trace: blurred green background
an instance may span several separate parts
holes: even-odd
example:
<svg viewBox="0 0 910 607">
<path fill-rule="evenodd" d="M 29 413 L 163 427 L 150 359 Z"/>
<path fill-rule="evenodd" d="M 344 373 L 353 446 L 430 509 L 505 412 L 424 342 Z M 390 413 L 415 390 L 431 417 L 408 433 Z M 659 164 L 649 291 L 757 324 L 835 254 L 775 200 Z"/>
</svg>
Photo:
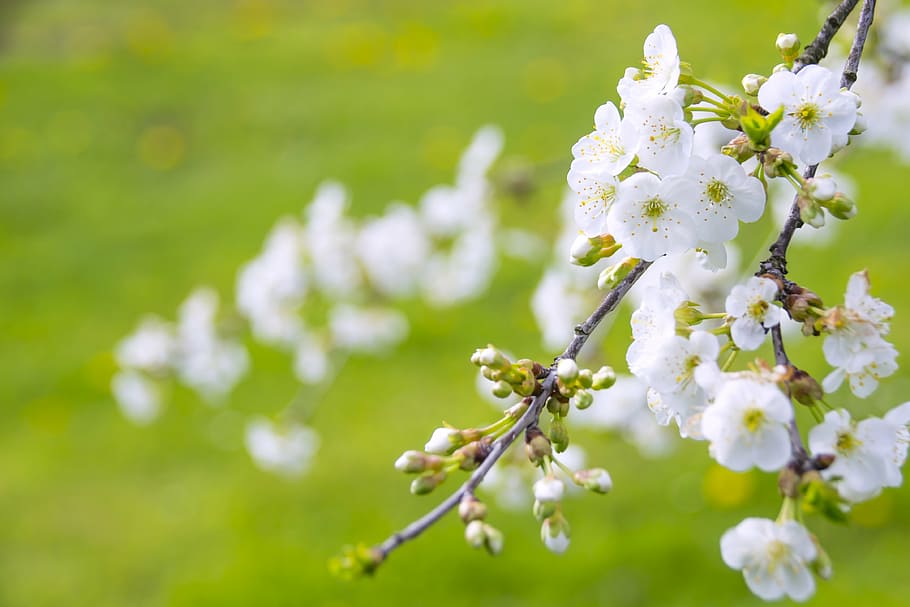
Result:
<svg viewBox="0 0 910 607">
<path fill-rule="evenodd" d="M 746 516 L 775 516 L 778 506 L 773 475 L 719 473 L 699 443 L 685 443 L 667 460 L 644 460 L 622 441 L 582 431 L 572 436 L 613 473 L 616 489 L 608 497 L 586 496 L 566 504 L 575 535 L 569 552 L 558 558 L 542 548 L 533 516 L 493 510 L 491 521 L 506 533 L 506 551 L 494 560 L 464 546 L 461 523 L 452 517 L 391 557 L 376 578 L 347 584 L 329 577 L 325 563 L 344 543 L 378 541 L 434 505 L 440 496 L 412 497 L 391 463 L 403 449 L 419 447 L 441 419 L 467 426 L 491 419 L 491 408 L 476 395 L 468 353 L 486 341 L 546 361 L 527 303 L 543 264 L 514 263 L 502 269 L 488 295 L 476 303 L 431 315 L 418 303 L 409 304 L 413 333 L 392 357 L 352 360 L 323 398 L 311 422 L 324 438 L 314 470 L 296 482 L 259 472 L 242 448 L 242 423 L 251 413 L 273 414 L 296 390 L 286 356 L 253 346 L 254 368 L 223 409 L 211 410 L 186 390 L 176 390 L 161 421 L 145 429 L 125 422 L 109 396 L 113 346 L 148 311 L 172 318 L 177 305 L 197 283 L 212 284 L 230 299 L 237 266 L 254 255 L 278 215 L 300 212 L 321 180 L 335 177 L 351 187 L 355 216 L 379 211 L 392 198 L 413 202 L 432 184 L 451 181 L 458 155 L 477 126 L 493 122 L 506 132 L 506 156 L 532 162 L 538 190 L 528 199 L 501 201 L 502 220 L 550 238 L 573 142 L 589 129 L 594 108 L 610 97 L 623 68 L 638 61 L 643 38 L 660 21 L 674 29 L 684 59 L 715 81 L 736 83 L 744 72 L 764 71 L 776 61 L 772 42 L 779 31 L 795 31 L 807 42 L 818 28 L 820 4 L 813 2 L 618 2 L 529 0 L 487 3 L 249 0 L 145 1 L 44 0 L 0 5 L 0 605 L 526 605 L 563 604 L 755 605 L 739 574 L 722 565 L 718 546 L 720 533 Z M 863 151 L 842 168 L 858 181 L 860 212 L 828 251 L 796 248 L 790 273 L 830 302 L 840 301 L 849 273 L 868 266 L 874 291 L 898 309 L 892 338 L 900 350 L 910 343 L 910 295 L 906 288 L 906 170 L 884 152 Z M 910 593 L 910 489 L 904 487 L 859 508 L 850 527 L 811 522 L 834 561 L 835 578 L 821 582 L 814 604 L 904 606 Z M 910 379 L 903 368 L 867 402 L 850 402 L 857 413 L 880 413 L 907 398 Z M 792 356 L 808 370 L 825 371 L 816 348 L 800 346 Z M 611 343 L 592 347 L 619 361 L 625 338 L 616 330 Z M 767 226 L 745 233 L 756 252 L 767 233 Z"/>
</svg>

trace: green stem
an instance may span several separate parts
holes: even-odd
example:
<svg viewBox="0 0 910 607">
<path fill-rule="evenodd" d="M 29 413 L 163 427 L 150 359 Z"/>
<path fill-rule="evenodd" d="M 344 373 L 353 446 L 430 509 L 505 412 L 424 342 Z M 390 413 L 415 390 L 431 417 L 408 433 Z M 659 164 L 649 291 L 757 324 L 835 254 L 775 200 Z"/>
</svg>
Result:
<svg viewBox="0 0 910 607">
<path fill-rule="evenodd" d="M 714 116 L 716 117 L 711 117 L 694 120 L 690 123 L 693 127 L 703 123 L 714 122 L 720 122 L 725 119 L 718 116 Z"/>
<path fill-rule="evenodd" d="M 725 102 L 728 103 L 730 102 L 730 98 L 722 92 L 711 85 L 703 81 L 693 77 L 688 78 L 692 83 L 716 95 Z"/>
</svg>

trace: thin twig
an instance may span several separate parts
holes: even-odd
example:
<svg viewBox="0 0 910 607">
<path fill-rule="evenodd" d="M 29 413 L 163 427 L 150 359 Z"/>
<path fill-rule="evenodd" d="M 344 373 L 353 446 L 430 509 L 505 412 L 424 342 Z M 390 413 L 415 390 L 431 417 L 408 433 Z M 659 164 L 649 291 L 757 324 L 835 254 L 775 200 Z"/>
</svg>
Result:
<svg viewBox="0 0 910 607">
<path fill-rule="evenodd" d="M 769 274 L 778 278 L 783 286 L 782 298 L 786 297 L 786 291 L 794 284 L 786 279 L 787 269 L 787 251 L 795 233 L 803 224 L 798 203 L 799 195 L 796 195 L 789 211 L 788 216 L 777 238 L 769 249 L 771 256 L 760 264 L 759 274 Z M 826 21 L 820 33 L 794 65 L 794 72 L 811 63 L 816 63 L 825 56 L 830 41 L 859 0 L 846 0 L 840 4 Z M 841 86 L 850 89 L 856 80 L 858 67 L 874 16 L 875 0 L 864 0 L 857 29 L 848 58 L 842 73 Z M 800 473 L 812 469 L 812 463 L 801 437 L 796 419 L 794 414 L 789 426 L 792 457 L 789 466 Z M 784 347 L 780 326 L 776 325 L 771 331 L 776 364 L 793 367 Z M 805 179 L 813 178 L 818 168 L 817 164 L 807 168 L 803 175 Z M 818 53 L 809 54 L 810 49 L 823 49 Z"/>
<path fill-rule="evenodd" d="M 490 452 L 482 463 L 458 489 L 432 510 L 400 531 L 393 534 L 376 547 L 384 560 L 390 552 L 404 543 L 417 537 L 447 513 L 458 505 L 463 497 L 474 492 L 498 460 L 526 429 L 536 423 L 545 405 L 555 386 L 556 379 L 555 368 L 557 362 L 564 358 L 575 358 L 581 350 L 593 331 L 606 315 L 615 309 L 629 290 L 651 264 L 651 262 L 640 261 L 624 279 L 606 295 L 594 312 L 576 330 L 576 334 L 562 354 L 556 358 L 542 386 L 541 392 L 535 396 L 528 409 L 510 430 L 492 444 Z"/>
<path fill-rule="evenodd" d="M 840 86 L 850 89 L 857 79 L 857 71 L 867 37 L 874 18 L 875 0 L 864 0 L 856 33 L 843 72 Z"/>
<path fill-rule="evenodd" d="M 813 41 L 805 47 L 804 51 L 794 62 L 794 73 L 798 71 L 807 65 L 819 63 L 827 54 L 830 43 L 841 27 L 846 19 L 856 6 L 859 0 L 843 0 L 834 10 L 825 21 L 819 33 Z"/>
</svg>

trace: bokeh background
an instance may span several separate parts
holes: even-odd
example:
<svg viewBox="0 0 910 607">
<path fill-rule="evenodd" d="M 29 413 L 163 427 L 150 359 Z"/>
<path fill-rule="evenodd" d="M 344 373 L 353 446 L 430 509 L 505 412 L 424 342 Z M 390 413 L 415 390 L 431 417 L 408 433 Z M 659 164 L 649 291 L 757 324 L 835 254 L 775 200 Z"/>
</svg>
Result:
<svg viewBox="0 0 910 607">
<path fill-rule="evenodd" d="M 594 107 L 611 97 L 622 69 L 637 62 L 644 36 L 660 21 L 673 27 L 684 59 L 714 81 L 734 83 L 777 62 L 772 42 L 779 31 L 795 31 L 807 42 L 817 30 L 822 4 L 815 2 L 610 2 L 592 1 L 424 2 L 246 0 L 150 1 L 35 0 L 0 4 L 0 499 L 0 605 L 521 605 L 568 604 L 755 605 L 739 574 L 722 565 L 718 545 L 720 533 L 746 516 L 775 516 L 778 506 L 773 475 L 724 473 L 711 463 L 702 444 L 686 443 L 665 460 L 644 459 L 619 439 L 591 432 L 572 434 L 615 478 L 614 494 L 570 500 L 566 510 L 574 532 L 570 551 L 558 558 L 542 548 L 531 512 L 516 514 L 494 509 L 490 520 L 506 534 L 506 551 L 495 560 L 464 546 L 461 523 L 452 517 L 392 556 L 375 578 L 346 584 L 329 576 L 325 562 L 346 543 L 379 541 L 436 503 L 440 496 L 413 497 L 391 463 L 403 449 L 419 447 L 442 418 L 461 426 L 492 420 L 491 408 L 476 395 L 469 352 L 488 341 L 545 361 L 555 353 L 543 349 L 527 303 L 545 262 L 508 262 L 480 301 L 431 314 L 418 302 L 410 302 L 411 335 L 393 356 L 352 359 L 322 398 L 310 422 L 323 439 L 312 471 L 293 482 L 258 470 L 243 448 L 242 423 L 248 415 L 278 411 L 298 390 L 286 356 L 253 345 L 254 369 L 221 409 L 211 409 L 187 390 L 175 389 L 160 421 L 141 429 L 122 418 L 109 393 L 114 345 L 148 311 L 168 316 L 193 287 L 203 282 L 231 295 L 237 266 L 254 255 L 277 216 L 298 213 L 324 178 L 338 178 L 352 190 L 354 216 L 378 212 L 392 199 L 414 202 L 432 184 L 449 182 L 459 153 L 477 127 L 494 122 L 506 133 L 506 160 L 529 168 L 535 188 L 532 195 L 500 198 L 501 220 L 550 240 L 573 142 L 589 129 Z M 906 168 L 887 152 L 863 149 L 840 168 L 857 182 L 860 211 L 828 249 L 795 248 L 791 275 L 836 303 L 852 270 L 869 267 L 875 293 L 896 306 L 893 340 L 900 350 L 910 343 L 910 294 L 906 287 Z M 910 597 L 910 490 L 905 486 L 858 508 L 850 527 L 811 522 L 834 561 L 834 579 L 821 583 L 813 604 L 898 606 Z M 903 368 L 866 402 L 842 400 L 860 414 L 881 412 L 907 399 L 910 377 Z M 592 345 L 598 361 L 622 362 L 623 331 Z M 824 372 L 815 343 L 795 348 L 792 356 L 808 369 Z M 766 226 L 744 232 L 746 247 L 758 252 Z"/>
</svg>

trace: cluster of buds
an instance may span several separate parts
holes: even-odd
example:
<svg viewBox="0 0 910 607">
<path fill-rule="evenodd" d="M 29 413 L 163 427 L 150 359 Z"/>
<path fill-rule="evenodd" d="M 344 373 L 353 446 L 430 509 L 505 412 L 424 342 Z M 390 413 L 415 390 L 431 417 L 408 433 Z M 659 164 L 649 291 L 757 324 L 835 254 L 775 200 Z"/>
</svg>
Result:
<svg viewBox="0 0 910 607">
<path fill-rule="evenodd" d="M 843 220 L 850 219 L 856 215 L 856 207 L 854 202 L 842 192 L 837 191 L 837 186 L 834 180 L 829 176 L 809 178 L 802 182 L 802 187 L 799 193 L 798 202 L 802 221 L 814 227 L 820 227 L 824 225 L 824 214 L 821 209 L 827 210 L 833 217 Z"/>
<path fill-rule="evenodd" d="M 543 476 L 533 484 L 534 503 L 532 511 L 537 520 L 541 523 L 541 539 L 545 546 L 552 552 L 559 554 L 568 549 L 570 534 L 569 525 L 563 513 L 562 502 L 566 490 L 564 481 L 557 476 L 560 472 L 574 484 L 595 493 L 605 494 L 612 489 L 612 480 L 608 472 L 602 468 L 573 471 L 555 457 L 550 441 L 538 428 L 530 428 L 526 434 L 526 447 L 530 461 L 541 468 Z"/>
<path fill-rule="evenodd" d="M 474 549 L 485 548 L 490 555 L 497 555 L 502 551 L 504 540 L 502 532 L 483 521 L 487 515 L 487 506 L 471 494 L 466 494 L 460 502 L 458 511 L 461 519 L 465 525 L 465 540 Z"/>
<path fill-rule="evenodd" d="M 478 467 L 489 455 L 493 441 L 511 428 L 526 411 L 530 403 L 530 399 L 526 399 L 504 411 L 502 418 L 483 428 L 456 429 L 448 426 L 435 429 L 426 445 L 424 451 L 410 450 L 403 453 L 395 462 L 396 469 L 407 474 L 418 474 L 409 487 L 412 494 L 421 495 L 430 493 L 444 482 L 450 473 L 457 471 L 471 471 Z"/>
<path fill-rule="evenodd" d="M 493 383 L 492 394 L 499 398 L 507 398 L 514 393 L 522 397 L 528 397 L 537 393 L 541 387 L 538 380 L 546 375 L 547 371 L 543 366 L 530 359 L 521 359 L 513 363 L 499 350 L 490 344 L 486 348 L 477 349 L 471 357 L 471 362 L 480 368 L 484 377 Z"/>
</svg>

